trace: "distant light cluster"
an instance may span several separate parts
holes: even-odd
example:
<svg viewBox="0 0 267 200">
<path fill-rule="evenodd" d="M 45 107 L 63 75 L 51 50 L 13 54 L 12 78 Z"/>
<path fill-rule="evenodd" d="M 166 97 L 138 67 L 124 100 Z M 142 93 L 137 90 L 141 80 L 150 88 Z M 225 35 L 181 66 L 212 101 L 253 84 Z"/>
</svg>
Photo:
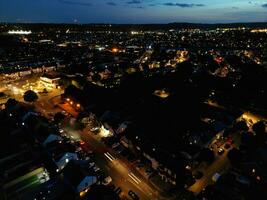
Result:
<svg viewBox="0 0 267 200">
<path fill-rule="evenodd" d="M 253 33 L 259 33 L 257 32 L 261 33 L 265 33 L 263 32 L 267 33 L 267 29 L 254 29 L 250 31 Z"/>
<path fill-rule="evenodd" d="M 32 31 L 28 31 L 18 30 L 12 30 L 8 31 L 8 34 L 12 34 L 23 35 L 28 35 L 32 33 Z"/>
</svg>

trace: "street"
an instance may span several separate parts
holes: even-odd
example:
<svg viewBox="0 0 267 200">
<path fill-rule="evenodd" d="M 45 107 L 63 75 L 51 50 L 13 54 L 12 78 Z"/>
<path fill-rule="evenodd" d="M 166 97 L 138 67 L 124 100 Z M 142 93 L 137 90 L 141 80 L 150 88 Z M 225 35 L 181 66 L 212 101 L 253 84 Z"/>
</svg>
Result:
<svg viewBox="0 0 267 200">
<path fill-rule="evenodd" d="M 121 187 L 122 191 L 122 196 L 127 196 L 128 191 L 131 190 L 135 192 L 142 200 L 151 200 L 151 199 L 155 200 L 160 199 L 156 190 L 148 183 L 146 179 L 139 174 L 130 163 L 125 161 L 125 159 L 121 159 L 121 157 L 110 148 L 107 147 L 100 141 L 87 129 L 78 133 L 76 131 L 72 130 L 68 127 L 62 127 L 66 132 L 74 137 L 80 137 L 80 139 L 88 143 L 91 149 L 95 153 L 95 157 L 96 163 L 105 173 L 111 176 L 114 183 L 116 187 Z M 106 153 L 112 157 L 105 156 Z"/>
</svg>

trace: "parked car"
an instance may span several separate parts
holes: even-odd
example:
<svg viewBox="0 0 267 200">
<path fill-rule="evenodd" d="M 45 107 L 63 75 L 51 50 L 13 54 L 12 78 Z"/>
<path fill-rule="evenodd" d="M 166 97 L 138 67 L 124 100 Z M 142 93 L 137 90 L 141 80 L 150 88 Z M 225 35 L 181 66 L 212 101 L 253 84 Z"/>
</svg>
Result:
<svg viewBox="0 0 267 200">
<path fill-rule="evenodd" d="M 118 188 L 114 190 L 118 195 L 122 192 L 122 190 L 119 186 Z"/>
<path fill-rule="evenodd" d="M 101 169 L 98 167 L 94 166 L 93 169 L 96 173 L 97 172 Z"/>
<path fill-rule="evenodd" d="M 112 178 L 109 176 L 105 178 L 102 183 L 103 185 L 107 185 L 111 183 L 112 182 Z"/>
<path fill-rule="evenodd" d="M 120 145 L 120 143 L 118 142 L 113 144 L 112 145 L 113 150 L 114 149 Z"/>
<path fill-rule="evenodd" d="M 219 148 L 218 153 L 218 155 L 222 155 L 224 153 L 224 149 L 223 148 Z"/>
<path fill-rule="evenodd" d="M 90 162 L 92 163 L 89 163 L 89 168 L 95 167 L 95 163 L 94 162 Z"/>
<path fill-rule="evenodd" d="M 131 190 L 129 190 L 128 195 L 134 200 L 139 200 L 140 199 L 136 193 L 135 193 Z"/>
</svg>

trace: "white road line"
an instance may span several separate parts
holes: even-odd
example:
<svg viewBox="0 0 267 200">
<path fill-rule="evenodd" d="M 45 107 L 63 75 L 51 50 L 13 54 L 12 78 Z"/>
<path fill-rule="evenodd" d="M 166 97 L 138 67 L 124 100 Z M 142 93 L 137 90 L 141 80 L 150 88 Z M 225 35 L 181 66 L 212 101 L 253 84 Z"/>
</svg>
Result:
<svg viewBox="0 0 267 200">
<path fill-rule="evenodd" d="M 127 175 L 136 183 L 139 184 L 141 181 L 137 178 L 131 173 Z"/>
<path fill-rule="evenodd" d="M 132 172 L 130 174 L 136 179 L 140 182 L 142 181 L 137 177 L 136 178 L 136 174 L 135 176 Z"/>
<path fill-rule="evenodd" d="M 105 156 L 112 162 L 113 162 L 113 159 L 106 153 L 104 153 Z"/>
<path fill-rule="evenodd" d="M 106 154 L 112 158 L 114 161 L 115 159 L 115 157 L 113 156 L 108 152 Z"/>
</svg>

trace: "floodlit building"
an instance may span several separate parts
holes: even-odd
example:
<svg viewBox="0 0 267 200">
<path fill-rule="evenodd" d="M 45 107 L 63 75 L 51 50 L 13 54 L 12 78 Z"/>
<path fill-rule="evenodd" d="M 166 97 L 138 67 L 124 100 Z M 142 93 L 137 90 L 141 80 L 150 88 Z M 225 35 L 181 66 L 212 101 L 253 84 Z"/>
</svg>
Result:
<svg viewBox="0 0 267 200">
<path fill-rule="evenodd" d="M 41 78 L 40 76 L 41 85 L 42 83 L 45 87 L 50 88 L 57 88 L 59 85 L 60 78 L 56 77 L 54 77 L 42 76 Z"/>
</svg>

